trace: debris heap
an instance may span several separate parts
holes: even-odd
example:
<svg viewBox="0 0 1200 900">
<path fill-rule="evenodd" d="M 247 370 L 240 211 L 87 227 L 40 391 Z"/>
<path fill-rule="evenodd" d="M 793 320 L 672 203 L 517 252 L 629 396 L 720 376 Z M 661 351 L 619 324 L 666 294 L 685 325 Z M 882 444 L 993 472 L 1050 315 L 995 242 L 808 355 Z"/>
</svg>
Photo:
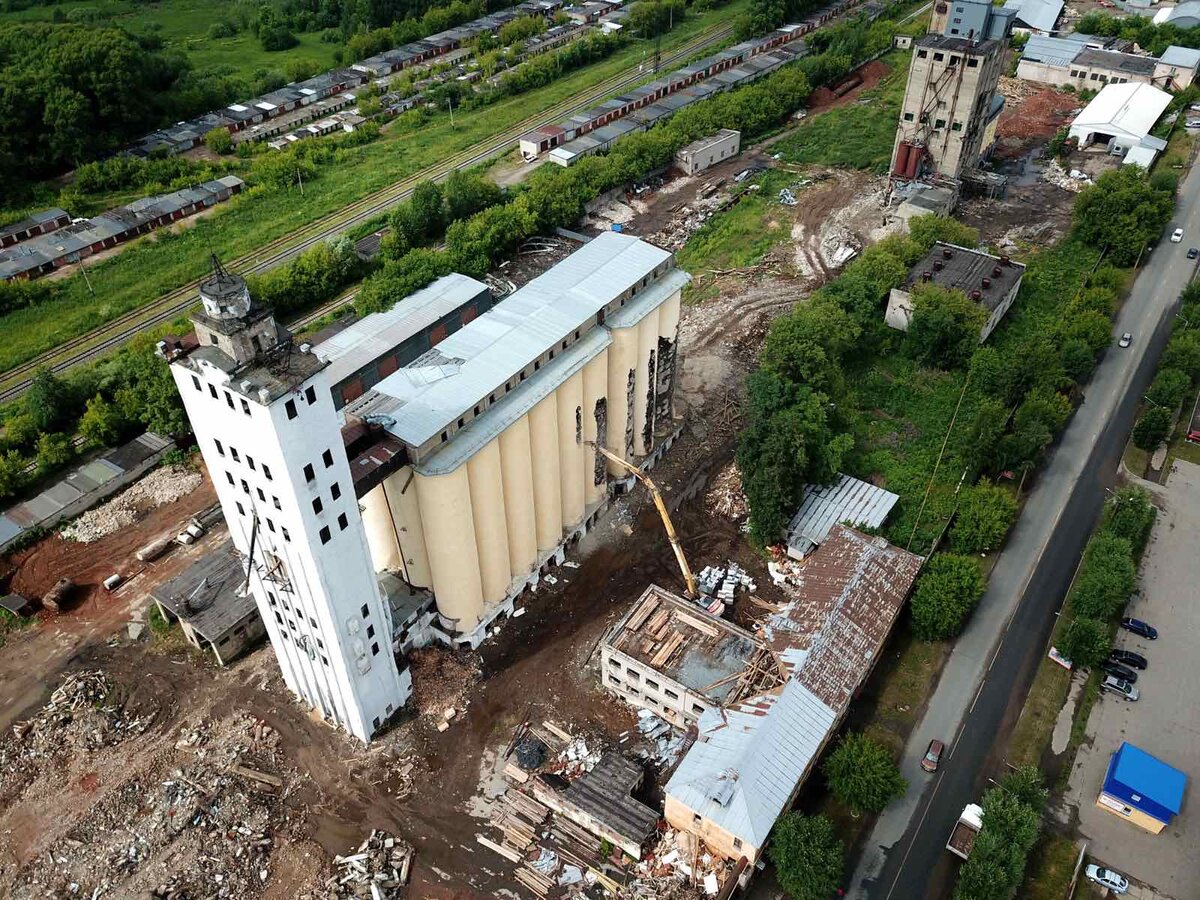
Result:
<svg viewBox="0 0 1200 900">
<path fill-rule="evenodd" d="M 401 895 L 400 890 L 407 883 L 414 852 L 412 845 L 383 831 L 373 830 L 352 855 L 334 857 L 334 873 L 326 883 L 325 897 L 338 900 L 390 900 Z"/>
<path fill-rule="evenodd" d="M 199 487 L 203 480 L 200 474 L 183 466 L 171 465 L 156 469 L 108 502 L 83 514 L 61 531 L 64 538 L 84 543 L 91 543 L 136 523 L 153 509 L 178 500 Z"/>
</svg>

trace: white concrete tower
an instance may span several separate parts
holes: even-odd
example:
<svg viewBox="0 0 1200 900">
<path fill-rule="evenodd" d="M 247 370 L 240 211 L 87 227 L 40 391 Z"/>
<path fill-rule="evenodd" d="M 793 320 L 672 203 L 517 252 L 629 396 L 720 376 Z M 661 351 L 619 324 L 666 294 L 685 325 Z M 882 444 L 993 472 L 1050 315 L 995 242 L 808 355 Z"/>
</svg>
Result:
<svg viewBox="0 0 1200 900">
<path fill-rule="evenodd" d="M 243 279 L 225 272 L 214 259 L 214 274 L 200 286 L 204 310 L 192 317 L 199 346 L 159 345 L 168 360 L 237 549 L 250 561 L 248 580 L 288 687 L 325 717 L 367 742 L 411 694 L 411 675 L 394 660 L 391 609 L 380 592 L 324 365 L 306 346 L 293 346 L 289 332 L 277 325 L 270 311 L 254 306 Z"/>
</svg>

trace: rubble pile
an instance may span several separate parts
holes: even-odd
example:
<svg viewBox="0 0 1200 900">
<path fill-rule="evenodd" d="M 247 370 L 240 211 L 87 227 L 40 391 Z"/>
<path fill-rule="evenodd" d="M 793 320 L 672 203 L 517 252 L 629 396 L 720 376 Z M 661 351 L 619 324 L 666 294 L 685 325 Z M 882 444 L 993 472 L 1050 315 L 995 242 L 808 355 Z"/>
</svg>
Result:
<svg viewBox="0 0 1200 900">
<path fill-rule="evenodd" d="M 716 895 L 725 881 L 732 873 L 732 866 L 721 858 L 711 853 L 692 835 L 666 827 L 655 846 L 648 850 L 634 868 L 634 879 L 628 883 L 625 896 L 639 900 L 654 898 L 669 898 L 673 900 L 695 900 Z"/>
<path fill-rule="evenodd" d="M 1078 170 L 1072 170 L 1068 173 L 1056 160 L 1052 158 L 1041 171 L 1041 179 L 1072 192 L 1077 193 L 1093 183 L 1092 179 L 1084 173 Z"/>
<path fill-rule="evenodd" d="M 156 469 L 108 502 L 83 514 L 62 530 L 63 538 L 84 543 L 91 543 L 134 524 L 155 508 L 178 500 L 201 485 L 202 475 L 183 466 L 173 465 Z"/>
<path fill-rule="evenodd" d="M 731 461 L 712 479 L 705 497 L 705 506 L 711 514 L 737 521 L 745 519 L 749 514 L 749 505 L 742 487 L 742 480 L 736 462 Z"/>
<path fill-rule="evenodd" d="M 998 252 L 1009 254 L 1017 252 L 1029 246 L 1046 246 L 1057 241 L 1059 237 L 1058 230 L 1053 222 L 1049 221 L 1044 222 L 1014 226 L 1004 233 L 998 240 L 996 246 Z"/>
<path fill-rule="evenodd" d="M 666 768 L 673 766 L 682 754 L 687 744 L 685 735 L 671 726 L 668 722 L 647 709 L 638 709 L 637 733 L 641 736 L 641 745 L 635 749 L 634 755 Z M 633 736 L 632 732 L 625 732 L 620 737 L 619 743 L 623 744 Z"/>
<path fill-rule="evenodd" d="M 407 883 L 414 852 L 412 845 L 383 831 L 373 830 L 353 854 L 336 856 L 333 863 L 334 873 L 325 883 L 325 891 L 316 895 L 333 900 L 385 900 L 401 896 L 401 888 Z"/>
<path fill-rule="evenodd" d="M 476 656 L 437 647 L 428 647 L 415 650 L 409 655 L 409 663 L 412 676 L 412 696 L 415 707 L 421 715 L 435 716 L 444 721 L 448 710 L 462 710 L 467 704 L 467 693 L 481 675 Z"/>
<path fill-rule="evenodd" d="M 727 192 L 717 191 L 706 197 L 701 196 L 689 203 L 682 203 L 672 210 L 671 218 L 661 229 L 646 239 L 656 245 L 674 252 L 680 250 L 694 234 L 700 230 L 711 217 L 730 203 L 731 199 Z"/>
<path fill-rule="evenodd" d="M 737 590 L 742 587 L 752 593 L 757 590 L 757 586 L 751 575 L 731 560 L 727 567 L 719 567 L 707 566 L 698 573 L 697 580 L 701 593 L 706 596 L 713 597 L 726 606 L 733 604 Z"/>
<path fill-rule="evenodd" d="M 32 718 L 13 725 L 13 740 L 0 747 L 0 766 L 7 770 L 36 767 L 37 762 L 75 750 L 93 751 L 143 733 L 154 720 L 157 709 L 136 713 L 127 708 L 125 700 L 100 670 L 69 673 L 43 708 Z"/>
</svg>

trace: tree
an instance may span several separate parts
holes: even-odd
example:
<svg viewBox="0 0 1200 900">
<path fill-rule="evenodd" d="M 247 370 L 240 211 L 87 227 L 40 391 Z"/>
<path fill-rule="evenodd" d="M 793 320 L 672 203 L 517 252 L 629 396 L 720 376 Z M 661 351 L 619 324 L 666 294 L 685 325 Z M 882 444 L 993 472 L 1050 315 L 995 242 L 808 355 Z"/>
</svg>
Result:
<svg viewBox="0 0 1200 900">
<path fill-rule="evenodd" d="M 232 152 L 233 148 L 233 141 L 230 132 L 226 129 L 222 127 L 218 127 L 207 132 L 204 139 L 206 147 L 212 152 L 221 155 L 226 155 Z"/>
<path fill-rule="evenodd" d="M 1018 408 L 1014 416 L 1012 430 L 1003 440 L 1001 455 L 1006 465 L 1016 468 L 1030 468 L 1035 465 L 1070 413 L 1070 405 L 1066 398 L 1050 390 L 1038 389 L 1028 395 L 1026 399 Z"/>
<path fill-rule="evenodd" d="M 931 214 L 913 217 L 909 222 L 910 238 L 923 247 L 926 253 L 938 241 L 968 248 L 976 248 L 979 242 L 979 234 L 977 230 L 946 216 Z"/>
<path fill-rule="evenodd" d="M 69 393 L 65 385 L 47 368 L 39 368 L 35 374 L 23 400 L 24 410 L 39 432 L 50 432 L 59 430 L 68 425 L 72 414 Z"/>
<path fill-rule="evenodd" d="M 79 434 L 90 444 L 96 447 L 113 446 L 119 440 L 124 423 L 118 409 L 104 399 L 102 395 L 97 394 L 87 402 L 86 409 L 79 422 L 78 427 Z"/>
<path fill-rule="evenodd" d="M 24 471 L 29 461 L 16 450 L 10 449 L 0 455 L 0 498 L 7 498 L 17 495 L 24 487 L 27 481 Z"/>
<path fill-rule="evenodd" d="M 914 312 L 908 330 L 906 345 L 910 355 L 923 364 L 948 369 L 965 365 L 980 342 L 980 333 L 987 320 L 987 311 L 960 291 L 948 289 L 932 283 L 921 283 L 914 286 L 911 293 Z"/>
<path fill-rule="evenodd" d="M 45 475 L 58 470 L 69 463 L 75 457 L 74 449 L 70 436 L 62 433 L 48 433 L 41 436 L 37 443 L 36 458 L 39 475 Z"/>
<path fill-rule="evenodd" d="M 793 900 L 828 900 L 838 887 L 845 863 L 843 844 L 837 836 L 831 822 L 823 816 L 807 816 L 793 812 L 779 819 L 774 828 L 768 852 L 776 867 L 780 883 Z"/>
<path fill-rule="evenodd" d="M 1009 417 L 1009 411 L 1001 401 L 990 397 L 981 400 L 977 406 L 974 414 L 964 428 L 958 430 L 958 453 L 974 474 L 999 469 L 997 454 Z"/>
<path fill-rule="evenodd" d="M 965 553 L 976 553 L 997 548 L 1002 543 L 1016 516 L 1017 504 L 1011 492 L 984 480 L 978 485 L 966 489 L 962 494 L 952 534 L 952 539 L 955 549 Z"/>
<path fill-rule="evenodd" d="M 961 631 L 967 617 L 977 604 L 985 589 L 986 583 L 978 565 L 974 559 L 965 556 L 942 553 L 934 556 L 927 564 L 916 586 L 911 605 L 914 632 L 920 639 L 928 641 L 944 640 L 955 636 Z"/>
<path fill-rule="evenodd" d="M 1112 647 L 1110 627 L 1102 622 L 1092 618 L 1080 616 L 1073 619 L 1058 643 L 1058 651 L 1075 665 L 1087 668 L 1096 666 L 1107 657 Z"/>
<path fill-rule="evenodd" d="M 1041 813 L 1047 799 L 1040 773 L 1035 767 L 1026 766 L 1010 774 L 984 795 L 982 825 L 967 862 L 961 867 L 954 900 L 1009 900 L 1023 880 L 1027 857 L 1038 837 Z"/>
<path fill-rule="evenodd" d="M 1149 492 L 1137 487 L 1126 487 L 1118 490 L 1115 495 L 1107 502 L 1104 515 L 1104 533 L 1118 537 L 1128 541 L 1133 559 L 1140 559 L 1145 548 L 1156 514 L 1156 509 L 1151 502 Z"/>
<path fill-rule="evenodd" d="M 1144 410 L 1135 425 L 1133 431 L 1133 440 L 1136 446 L 1145 450 L 1152 450 L 1159 446 L 1170 432 L 1172 421 L 1172 414 L 1170 410 L 1160 406 L 1151 406 Z"/>
<path fill-rule="evenodd" d="M 1142 167 L 1126 166 L 1100 174 L 1095 184 L 1081 191 L 1073 207 L 1074 232 L 1088 244 L 1098 248 L 1107 248 L 1107 258 L 1113 264 L 1120 266 L 1133 265 L 1146 246 L 1158 238 L 1174 211 L 1174 194 L 1154 189 Z"/>
<path fill-rule="evenodd" d="M 499 187 L 487 177 L 462 170 L 454 170 L 447 179 L 443 187 L 446 215 L 451 222 L 466 219 L 478 212 L 495 205 L 501 201 L 503 195 Z"/>
<path fill-rule="evenodd" d="M 1187 329 L 1182 331 L 1176 331 L 1169 340 L 1159 365 L 1164 368 L 1172 368 L 1185 372 L 1194 382 L 1200 379 L 1200 330 Z"/>
<path fill-rule="evenodd" d="M 1167 368 L 1162 368 L 1154 380 L 1146 395 L 1149 401 L 1160 406 L 1172 409 L 1178 406 L 1189 393 L 1191 386 L 1191 380 L 1187 373 L 1177 369 Z"/>
<path fill-rule="evenodd" d="M 830 789 L 841 803 L 856 811 L 880 812 L 893 800 L 904 794 L 907 784 L 887 749 L 863 733 L 851 733 L 846 735 L 825 762 L 823 770 Z"/>
<path fill-rule="evenodd" d="M 322 70 L 321 64 L 316 60 L 310 57 L 291 57 L 285 64 L 285 74 L 289 82 L 299 82 L 310 78 Z"/>
</svg>

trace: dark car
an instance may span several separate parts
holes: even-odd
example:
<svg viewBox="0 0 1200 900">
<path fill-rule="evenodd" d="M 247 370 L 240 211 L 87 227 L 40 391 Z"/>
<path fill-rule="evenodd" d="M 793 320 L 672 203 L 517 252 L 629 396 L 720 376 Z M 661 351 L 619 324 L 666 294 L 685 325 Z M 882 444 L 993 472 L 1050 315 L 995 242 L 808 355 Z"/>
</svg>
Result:
<svg viewBox="0 0 1200 900">
<path fill-rule="evenodd" d="M 1187 259 L 1196 259 L 1200 254 L 1200 249 L 1193 247 L 1187 251 Z"/>
<path fill-rule="evenodd" d="M 1114 649 L 1109 656 L 1109 660 L 1140 670 L 1145 670 L 1148 664 L 1147 659 L 1142 655 L 1132 651 L 1121 649 Z"/>
<path fill-rule="evenodd" d="M 1148 640 L 1156 640 L 1158 636 L 1157 630 L 1152 626 L 1138 619 L 1130 617 L 1126 617 L 1121 620 L 1121 627 Z"/>
<path fill-rule="evenodd" d="M 1106 673 L 1117 677 L 1131 684 L 1135 683 L 1137 679 L 1137 674 L 1130 668 L 1119 663 L 1109 660 L 1105 660 L 1099 664 L 1098 668 Z"/>
<path fill-rule="evenodd" d="M 941 740 L 933 739 L 928 746 L 927 751 L 921 762 L 921 768 L 927 772 L 932 772 L 936 771 L 939 765 L 941 756 L 945 749 L 945 745 Z"/>
</svg>

